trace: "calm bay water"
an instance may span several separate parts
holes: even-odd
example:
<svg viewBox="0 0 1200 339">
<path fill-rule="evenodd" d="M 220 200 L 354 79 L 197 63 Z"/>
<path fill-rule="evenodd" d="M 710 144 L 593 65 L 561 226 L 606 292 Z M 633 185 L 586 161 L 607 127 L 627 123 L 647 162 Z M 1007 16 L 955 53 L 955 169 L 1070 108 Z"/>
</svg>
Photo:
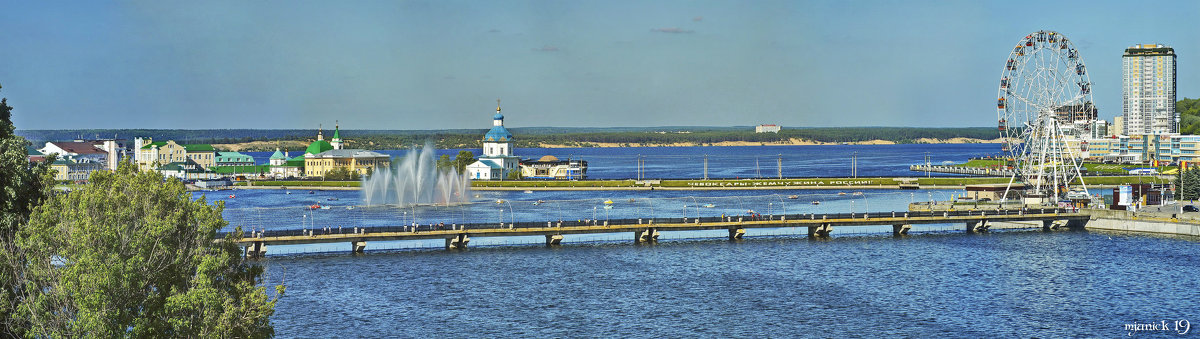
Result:
<svg viewBox="0 0 1200 339">
<path fill-rule="evenodd" d="M 707 155 L 710 178 L 772 178 L 778 176 L 781 158 L 784 177 L 849 177 L 853 166 L 851 158 L 857 151 L 858 176 L 917 176 L 925 174 L 910 171 L 908 165 L 924 164 L 927 153 L 932 164 L 961 163 L 971 157 L 997 155 L 1000 149 L 1000 144 L 901 144 L 896 145 L 849 145 L 670 147 L 592 148 L 516 148 L 514 154 L 523 158 L 537 159 L 548 154 L 562 159 L 577 158 L 589 161 L 588 177 L 594 179 L 622 179 L 635 178 L 637 174 L 637 160 L 640 155 L 644 162 L 643 177 L 664 179 L 675 178 L 702 178 L 704 173 L 704 160 Z M 257 163 L 266 163 L 272 152 L 245 152 L 255 158 Z M 459 149 L 438 150 L 439 155 L 457 156 Z M 403 156 L 407 150 L 386 150 L 380 152 L 394 156 Z M 479 149 L 465 149 L 473 152 L 477 157 L 481 154 Z"/>
<path fill-rule="evenodd" d="M 473 238 L 467 251 L 441 251 L 441 241 L 370 242 L 365 255 L 348 254 L 348 244 L 271 247 L 265 260 L 269 283 L 283 282 L 289 287 L 272 320 L 280 337 L 731 337 L 765 336 L 774 337 L 1126 337 L 1125 324 L 1184 320 L 1200 324 L 1200 249 L 1196 239 L 1108 233 L 1001 230 L 986 234 L 963 234 L 960 224 L 916 225 L 911 237 L 891 239 L 889 226 L 834 229 L 832 240 L 808 241 L 802 229 L 749 229 L 746 241 L 730 242 L 718 231 L 664 232 L 658 245 L 633 245 L 631 234 L 567 235 L 561 248 L 544 248 L 541 237 Z M 378 225 L 611 218 L 645 215 L 671 217 L 746 213 L 812 213 L 858 211 L 903 211 L 910 201 L 946 200 L 960 190 L 863 190 L 861 195 L 839 190 L 672 191 L 539 191 L 535 193 L 480 191 L 468 205 L 345 209 L 361 203 L 358 191 L 326 191 L 238 190 L 200 194 L 227 202 L 226 219 L 252 228 L 295 229 L 317 225 Z M 858 147 L 860 165 L 880 164 L 871 172 L 860 166 L 860 175 L 913 175 L 906 166 L 923 161 L 924 149 L 940 145 L 828 146 L 837 151 Z M 636 159 L 615 149 L 575 149 L 602 152 L 589 155 L 593 173 L 631 178 Z M 812 157 L 829 165 L 784 170 L 787 176 L 843 176 L 849 156 L 805 151 L 795 157 Z M 960 160 L 988 147 L 969 146 L 954 158 L 938 154 L 932 162 Z M 782 147 L 742 147 L 730 152 L 766 156 Z M 736 175 L 754 169 L 742 160 L 726 162 Z M 602 170 L 599 159 L 627 159 L 628 164 Z M 332 206 L 329 210 L 306 211 L 303 206 L 314 203 Z M 720 153 L 710 149 L 677 151 L 686 154 Z M 613 210 L 600 209 L 606 199 L 614 201 Z"/>
<path fill-rule="evenodd" d="M 837 236 L 826 242 L 785 236 L 753 238 L 736 243 L 719 240 L 682 240 L 641 247 L 627 243 L 568 244 L 562 248 L 522 247 L 472 248 L 464 252 L 426 251 L 371 252 L 364 255 L 336 254 L 271 257 L 263 260 L 274 280 L 286 272 L 287 294 L 280 302 L 273 320 L 280 337 L 731 337 L 1089 337 L 1125 337 L 1124 323 L 1200 319 L 1199 248 L 1195 240 L 1078 232 L 1007 231 L 984 235 L 933 233 L 898 239 L 880 236 Z"/>
</svg>

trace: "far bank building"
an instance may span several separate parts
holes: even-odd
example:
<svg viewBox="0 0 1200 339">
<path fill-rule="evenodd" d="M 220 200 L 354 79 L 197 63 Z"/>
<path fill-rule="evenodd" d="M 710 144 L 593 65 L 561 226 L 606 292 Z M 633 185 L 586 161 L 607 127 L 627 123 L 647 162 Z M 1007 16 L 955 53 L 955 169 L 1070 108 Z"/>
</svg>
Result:
<svg viewBox="0 0 1200 339">
<path fill-rule="evenodd" d="M 483 155 L 474 163 L 468 165 L 466 169 L 471 179 L 478 180 L 504 180 L 510 172 L 519 172 L 520 158 L 513 155 L 513 147 L 514 143 L 512 134 L 503 126 L 503 116 L 497 99 L 496 113 L 493 117 L 493 126 L 485 135 L 483 139 L 482 151 Z"/>
</svg>

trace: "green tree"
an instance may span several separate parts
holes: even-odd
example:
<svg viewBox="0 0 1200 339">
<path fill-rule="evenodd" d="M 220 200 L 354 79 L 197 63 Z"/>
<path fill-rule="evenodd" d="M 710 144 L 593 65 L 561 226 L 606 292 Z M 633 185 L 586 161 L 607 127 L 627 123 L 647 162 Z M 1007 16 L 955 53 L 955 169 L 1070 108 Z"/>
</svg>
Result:
<svg viewBox="0 0 1200 339">
<path fill-rule="evenodd" d="M 359 175 L 357 171 L 351 171 L 345 167 L 335 167 L 335 168 L 325 173 L 324 178 L 326 180 L 346 181 L 347 180 L 359 180 Z"/>
<path fill-rule="evenodd" d="M 461 150 L 456 156 L 454 160 L 454 167 L 458 173 L 464 173 L 467 166 L 477 161 L 474 155 L 471 151 Z"/>
<path fill-rule="evenodd" d="M 0 325 L 0 337 L 15 337 L 24 335 L 30 324 L 16 316 L 18 296 L 24 293 L 25 287 L 17 270 L 23 259 L 16 247 L 16 238 L 18 231 L 26 225 L 33 209 L 42 204 L 51 194 L 54 183 L 54 174 L 48 165 L 54 161 L 53 156 L 49 156 L 46 161 L 36 164 L 29 164 L 26 147 L 30 145 L 25 139 L 14 134 L 15 128 L 11 121 L 12 107 L 7 105 L 6 98 L 0 98 L 0 318 L 4 321 Z"/>
<path fill-rule="evenodd" d="M 441 155 L 436 162 L 436 167 L 439 172 L 444 170 L 448 170 L 455 167 L 456 163 L 450 159 L 449 155 Z"/>
<path fill-rule="evenodd" d="M 1200 171 L 1193 169 L 1188 169 L 1190 170 L 1177 172 L 1176 177 L 1174 180 L 1176 191 L 1175 198 L 1179 200 L 1195 200 L 1200 199 Z"/>
<path fill-rule="evenodd" d="M 511 180 L 519 180 L 523 179 L 523 175 L 519 169 L 516 170 L 508 171 L 506 179 Z"/>
<path fill-rule="evenodd" d="M 244 260 L 236 241 L 242 234 L 240 227 L 223 239 L 216 239 L 217 231 L 228 224 L 222 219 L 223 202 L 209 204 L 202 198 L 193 201 L 180 180 L 164 180 L 161 175 L 153 171 L 139 172 L 130 163 L 123 163 L 115 172 L 94 172 L 88 184 L 78 191 L 53 197 L 34 211 L 27 227 L 19 232 L 18 243 L 26 260 L 22 272 L 27 287 L 20 301 L 19 315 L 31 324 L 30 337 L 271 337 L 274 333 L 269 318 L 284 287 L 277 285 L 274 297 L 269 297 L 263 285 L 263 267 Z"/>
<path fill-rule="evenodd" d="M 1184 134 L 1196 134 L 1200 133 L 1200 99 L 1191 99 L 1185 98 L 1176 102 L 1176 112 L 1180 114 L 1180 131 Z"/>
</svg>

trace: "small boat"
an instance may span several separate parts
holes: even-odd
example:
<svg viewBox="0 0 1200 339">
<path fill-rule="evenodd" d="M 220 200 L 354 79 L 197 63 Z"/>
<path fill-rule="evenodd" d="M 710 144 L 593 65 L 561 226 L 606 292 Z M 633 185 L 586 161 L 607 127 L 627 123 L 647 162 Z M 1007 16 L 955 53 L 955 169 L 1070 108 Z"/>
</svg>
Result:
<svg viewBox="0 0 1200 339">
<path fill-rule="evenodd" d="M 320 209 L 321 207 L 323 207 L 318 204 L 314 204 L 307 207 L 311 210 Z"/>
<path fill-rule="evenodd" d="M 703 205 L 704 208 L 714 208 L 715 206 L 714 204 L 710 203 Z"/>
<path fill-rule="evenodd" d="M 349 210 L 353 210 L 354 208 L 354 206 L 347 206 L 346 209 Z"/>
<path fill-rule="evenodd" d="M 326 199 L 328 200 L 326 201 L 338 201 L 339 199 L 335 197 L 331 197 Z"/>
<path fill-rule="evenodd" d="M 502 199 L 497 199 L 496 202 L 498 204 L 503 204 L 505 201 Z"/>
<path fill-rule="evenodd" d="M 814 205 L 820 205 L 820 201 L 812 201 L 811 204 Z"/>
<path fill-rule="evenodd" d="M 232 194 L 227 197 L 231 199 L 236 198 L 236 195 L 232 195 Z"/>
<path fill-rule="evenodd" d="M 848 193 L 843 192 L 840 192 L 836 195 L 843 196 L 847 194 Z"/>
<path fill-rule="evenodd" d="M 603 208 L 607 210 L 610 210 L 614 207 L 611 205 L 605 205 Z"/>
<path fill-rule="evenodd" d="M 533 191 L 531 190 L 526 190 L 522 193 L 529 194 L 533 193 Z"/>
<path fill-rule="evenodd" d="M 321 206 L 320 208 L 324 210 L 332 209 L 331 208 L 331 206 Z"/>
<path fill-rule="evenodd" d="M 284 193 L 288 195 L 292 194 L 290 191 L 288 191 L 286 192 Z"/>
<path fill-rule="evenodd" d="M 609 205 L 613 204 L 613 202 L 610 198 L 609 200 L 604 201 L 604 204 Z"/>
<path fill-rule="evenodd" d="M 790 195 L 786 198 L 791 199 L 798 199 L 798 195 Z"/>
<path fill-rule="evenodd" d="M 854 192 L 853 195 L 856 196 L 862 196 L 863 194 L 863 192 Z"/>
<path fill-rule="evenodd" d="M 627 201 L 629 202 L 637 202 L 635 201 L 637 200 L 632 198 Z"/>
<path fill-rule="evenodd" d="M 546 202 L 542 200 L 538 200 L 534 202 L 533 205 L 539 205 L 544 203 Z"/>
<path fill-rule="evenodd" d="M 313 190 L 312 192 L 311 190 L 307 193 L 310 194 L 315 194 Z"/>
</svg>

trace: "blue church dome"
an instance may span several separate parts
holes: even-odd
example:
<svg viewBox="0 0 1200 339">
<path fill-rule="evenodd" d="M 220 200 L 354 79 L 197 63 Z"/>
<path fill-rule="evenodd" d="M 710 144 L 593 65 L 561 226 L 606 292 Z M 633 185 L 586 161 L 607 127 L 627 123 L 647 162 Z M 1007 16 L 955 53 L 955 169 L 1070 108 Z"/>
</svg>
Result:
<svg viewBox="0 0 1200 339">
<path fill-rule="evenodd" d="M 513 136 L 505 127 L 501 126 L 495 126 L 485 134 L 484 141 L 487 142 L 503 142 L 512 141 Z"/>
<path fill-rule="evenodd" d="M 495 120 L 502 120 L 504 118 L 502 114 L 498 112 L 493 116 L 494 121 Z"/>
</svg>

